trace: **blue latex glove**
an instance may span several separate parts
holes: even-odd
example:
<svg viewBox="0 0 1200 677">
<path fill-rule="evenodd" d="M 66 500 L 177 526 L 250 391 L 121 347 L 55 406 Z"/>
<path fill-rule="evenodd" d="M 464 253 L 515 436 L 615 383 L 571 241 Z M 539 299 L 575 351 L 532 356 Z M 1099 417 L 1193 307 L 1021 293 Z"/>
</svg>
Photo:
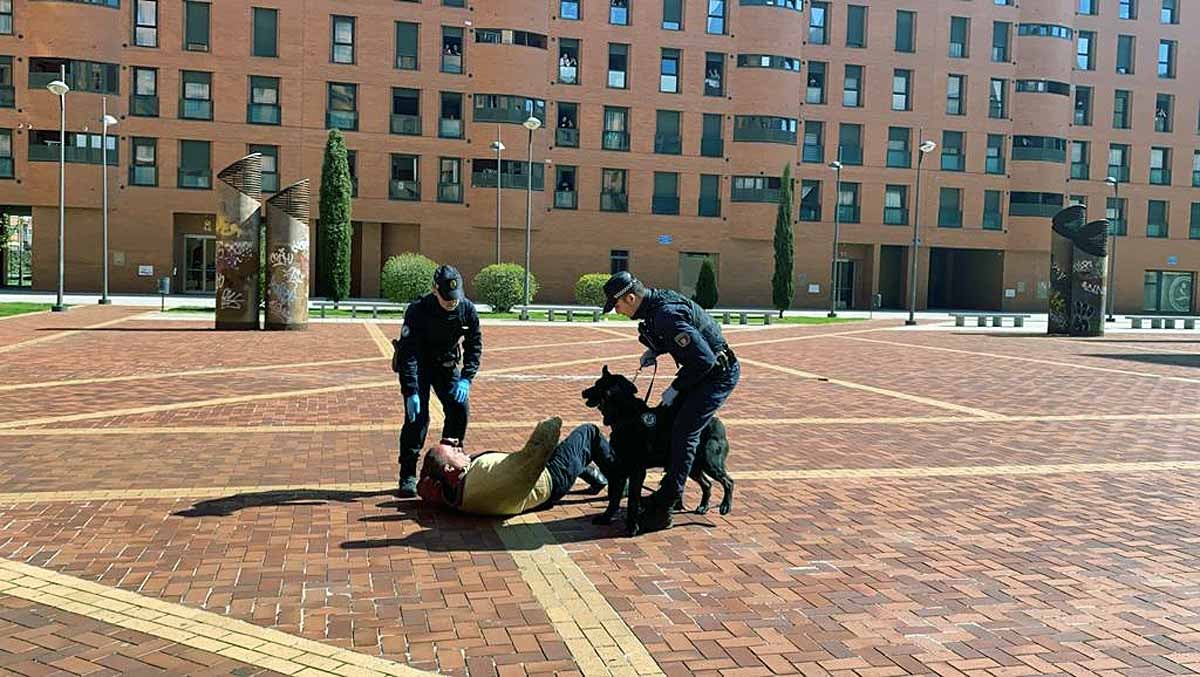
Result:
<svg viewBox="0 0 1200 677">
<path fill-rule="evenodd" d="M 662 404 L 669 407 L 673 404 L 679 393 L 674 387 L 668 387 L 662 394 Z"/>
<path fill-rule="evenodd" d="M 415 421 L 420 412 L 421 408 L 420 399 L 418 395 L 415 393 L 405 398 L 405 404 L 406 420 L 409 422 Z"/>
<path fill-rule="evenodd" d="M 471 383 L 469 380 L 460 378 L 456 382 L 453 387 L 451 392 L 456 402 L 463 403 L 467 401 Z"/>
<path fill-rule="evenodd" d="M 654 350 L 647 349 L 640 358 L 640 367 L 643 369 L 648 368 L 655 365 L 657 361 L 657 355 Z"/>
</svg>

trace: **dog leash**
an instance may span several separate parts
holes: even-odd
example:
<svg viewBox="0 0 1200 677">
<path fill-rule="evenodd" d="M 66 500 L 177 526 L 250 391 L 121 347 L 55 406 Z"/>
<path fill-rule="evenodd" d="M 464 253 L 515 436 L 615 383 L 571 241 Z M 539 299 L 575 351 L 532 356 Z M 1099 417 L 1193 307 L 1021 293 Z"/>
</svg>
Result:
<svg viewBox="0 0 1200 677">
<path fill-rule="evenodd" d="M 657 369 L 657 362 L 656 360 L 652 373 L 651 380 L 644 398 L 644 403 L 648 405 L 648 401 L 655 381 Z M 632 380 L 633 384 L 636 385 L 637 380 L 644 368 L 639 367 Z"/>
</svg>

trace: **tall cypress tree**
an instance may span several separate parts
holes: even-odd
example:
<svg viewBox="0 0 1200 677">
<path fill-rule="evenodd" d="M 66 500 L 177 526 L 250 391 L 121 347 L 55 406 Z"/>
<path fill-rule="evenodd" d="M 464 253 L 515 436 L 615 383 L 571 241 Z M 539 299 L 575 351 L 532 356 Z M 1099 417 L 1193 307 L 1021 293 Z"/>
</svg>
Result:
<svg viewBox="0 0 1200 677">
<path fill-rule="evenodd" d="M 793 275 L 794 267 L 794 235 L 791 217 L 792 199 L 792 185 L 790 164 L 784 169 L 778 203 L 777 218 L 774 233 L 774 260 L 775 266 L 772 282 L 773 304 L 782 319 L 785 310 L 791 306 L 795 291 Z"/>
<path fill-rule="evenodd" d="M 336 303 L 347 298 L 350 292 L 351 224 L 351 196 L 352 188 L 344 137 L 338 129 L 329 131 L 323 162 L 319 201 L 320 252 L 323 275 L 320 284 L 323 293 Z"/>
<path fill-rule="evenodd" d="M 706 258 L 702 263 L 696 285 L 693 300 L 704 309 L 710 309 L 716 306 L 719 300 L 719 294 L 714 267 L 711 258 Z"/>
</svg>

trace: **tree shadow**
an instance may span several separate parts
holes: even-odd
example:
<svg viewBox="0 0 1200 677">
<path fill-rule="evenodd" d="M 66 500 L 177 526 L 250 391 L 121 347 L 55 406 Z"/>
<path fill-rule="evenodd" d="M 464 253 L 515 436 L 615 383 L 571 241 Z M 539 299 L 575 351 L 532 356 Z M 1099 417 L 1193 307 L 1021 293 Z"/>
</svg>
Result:
<svg viewBox="0 0 1200 677">
<path fill-rule="evenodd" d="M 227 516 L 242 509 L 270 506 L 289 506 L 322 505 L 330 502 L 351 503 L 361 499 L 382 496 L 395 496 L 395 490 L 379 491 L 347 491 L 312 489 L 298 489 L 245 493 L 201 501 L 195 504 L 190 508 L 173 513 L 177 516 L 186 517 Z"/>
<path fill-rule="evenodd" d="M 52 332 L 70 331 L 85 332 L 143 332 L 147 333 L 166 332 L 214 332 L 219 331 L 206 325 L 205 327 L 166 327 L 160 328 L 138 327 L 128 327 L 124 328 L 116 327 L 47 327 L 39 328 L 35 331 Z M 232 329 L 227 333 L 235 333 Z"/>
</svg>

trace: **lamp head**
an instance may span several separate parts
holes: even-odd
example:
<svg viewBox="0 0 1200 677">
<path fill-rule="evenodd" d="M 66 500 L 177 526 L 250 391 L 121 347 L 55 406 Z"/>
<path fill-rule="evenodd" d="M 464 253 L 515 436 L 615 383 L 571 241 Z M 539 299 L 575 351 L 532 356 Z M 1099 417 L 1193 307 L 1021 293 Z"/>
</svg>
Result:
<svg viewBox="0 0 1200 677">
<path fill-rule="evenodd" d="M 834 161 L 828 164 L 829 168 L 835 171 L 840 171 L 844 165 L 839 161 Z"/>
<path fill-rule="evenodd" d="M 116 125 L 118 122 L 117 118 L 111 115 L 104 115 L 101 121 L 105 127 Z"/>
<path fill-rule="evenodd" d="M 47 84 L 47 89 L 56 96 L 63 96 L 70 91 L 70 87 L 66 83 L 61 80 L 54 80 Z"/>
<path fill-rule="evenodd" d="M 531 131 L 534 131 L 540 128 L 542 125 L 541 121 L 537 117 L 530 116 L 522 123 L 525 128 Z"/>
<path fill-rule="evenodd" d="M 506 149 L 506 146 L 498 140 L 491 143 L 490 148 L 495 151 L 502 151 Z"/>
<path fill-rule="evenodd" d="M 919 150 L 923 153 L 928 153 L 933 151 L 937 146 L 936 142 L 929 140 L 924 142 L 919 146 Z"/>
<path fill-rule="evenodd" d="M 1107 176 L 1104 180 L 1105 183 L 1112 186 L 1116 186 L 1118 182 L 1116 178 L 1112 176 Z"/>
</svg>

